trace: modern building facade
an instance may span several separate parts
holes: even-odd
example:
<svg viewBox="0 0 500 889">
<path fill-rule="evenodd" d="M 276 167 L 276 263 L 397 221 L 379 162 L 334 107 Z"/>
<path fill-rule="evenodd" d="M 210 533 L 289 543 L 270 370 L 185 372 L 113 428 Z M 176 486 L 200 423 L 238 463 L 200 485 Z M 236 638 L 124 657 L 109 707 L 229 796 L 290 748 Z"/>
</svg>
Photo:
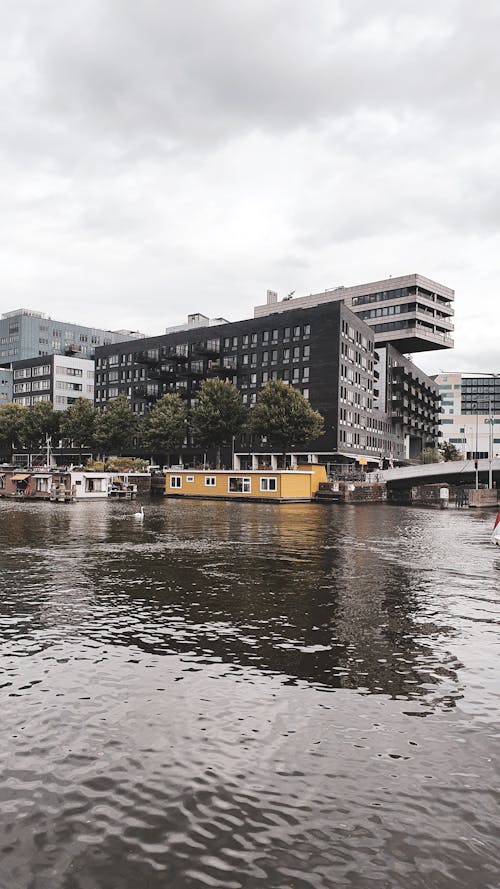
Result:
<svg viewBox="0 0 500 889">
<path fill-rule="evenodd" d="M 376 406 L 389 417 L 392 429 L 397 441 L 403 441 L 403 460 L 417 460 L 424 449 L 438 440 L 438 421 L 440 400 L 438 387 L 433 379 L 420 370 L 408 357 L 404 356 L 391 345 L 376 348 L 376 367 L 379 372 Z"/>
<path fill-rule="evenodd" d="M 26 309 L 21 309 L 5 313 L 0 318 L 0 365 L 9 365 L 14 362 L 52 354 L 71 354 L 92 359 L 97 346 L 142 337 L 141 333 L 126 330 L 114 331 L 107 331 L 97 328 L 92 328 L 52 319 L 43 313 Z"/>
<path fill-rule="evenodd" d="M 454 291 L 449 288 L 419 274 L 412 274 L 349 287 L 340 286 L 317 293 L 296 297 L 289 296 L 279 301 L 276 291 L 268 291 L 266 304 L 254 307 L 254 318 L 261 318 L 269 315 L 288 311 L 292 308 L 307 308 L 331 302 L 342 301 L 374 331 L 375 346 L 391 345 L 404 354 L 453 347 L 453 310 Z"/>
<path fill-rule="evenodd" d="M 439 416 L 439 428 L 441 440 L 452 444 L 468 459 L 479 459 L 500 455 L 500 374 L 473 374 L 455 372 L 438 374 L 433 378 L 440 392 L 441 408 Z"/>
<path fill-rule="evenodd" d="M 362 459 L 377 463 L 384 458 L 405 459 L 405 440 L 392 418 L 395 408 L 377 407 L 377 371 L 373 330 L 341 301 L 329 301 L 309 308 L 291 308 L 278 314 L 229 323 L 183 328 L 162 336 L 98 347 L 96 353 L 95 403 L 102 409 L 109 400 L 122 394 L 126 396 L 134 413 L 141 415 L 164 393 L 178 392 L 190 407 L 194 406 L 201 381 L 211 378 L 229 379 L 240 391 L 244 402 L 250 406 L 255 403 L 259 389 L 270 380 L 282 380 L 297 388 L 324 417 L 326 434 L 311 444 L 305 458 L 318 458 L 321 462 Z M 243 438 L 234 442 L 234 455 L 241 468 L 258 468 L 259 458 L 263 463 L 273 458 L 267 443 Z M 181 460 L 187 464 L 203 459 L 203 451 L 188 432 Z"/>
<path fill-rule="evenodd" d="M 13 389 L 13 374 L 12 370 L 0 367 L 0 404 L 4 404 L 12 401 Z"/>
<path fill-rule="evenodd" d="M 18 404 L 29 407 L 39 402 L 50 402 L 56 410 L 65 410 L 79 398 L 94 399 L 94 360 L 60 355 L 50 355 L 14 362 L 12 367 L 13 383 L 13 401 Z"/>
</svg>

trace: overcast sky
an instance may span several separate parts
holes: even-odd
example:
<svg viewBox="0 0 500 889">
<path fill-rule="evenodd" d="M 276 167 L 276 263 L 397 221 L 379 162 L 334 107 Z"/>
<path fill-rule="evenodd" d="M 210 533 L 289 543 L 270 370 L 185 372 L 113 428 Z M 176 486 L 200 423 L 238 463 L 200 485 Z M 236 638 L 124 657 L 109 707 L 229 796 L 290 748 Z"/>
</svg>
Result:
<svg viewBox="0 0 500 889">
<path fill-rule="evenodd" d="M 441 369 L 500 371 L 499 323 L 500 196 L 499 55 L 500 2 L 493 0 L 167 0 L 26 0 L 3 4 L 0 139 L 1 312 L 24 306 L 80 323 L 158 333 L 195 311 L 232 320 L 251 316 L 270 288 L 300 294 L 417 271 L 456 289 L 456 350 L 418 356 L 418 363 L 429 372 Z"/>
</svg>

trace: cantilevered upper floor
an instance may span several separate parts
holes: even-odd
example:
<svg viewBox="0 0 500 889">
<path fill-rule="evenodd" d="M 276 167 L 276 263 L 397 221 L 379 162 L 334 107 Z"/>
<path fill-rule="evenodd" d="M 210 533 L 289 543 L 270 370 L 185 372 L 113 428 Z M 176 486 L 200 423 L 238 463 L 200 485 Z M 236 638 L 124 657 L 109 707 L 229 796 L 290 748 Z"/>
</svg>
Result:
<svg viewBox="0 0 500 889">
<path fill-rule="evenodd" d="M 454 344 L 452 334 L 454 329 L 453 316 L 454 291 L 447 287 L 417 273 L 349 287 L 340 286 L 317 293 L 297 297 L 288 296 L 279 301 L 276 292 L 268 291 L 267 304 L 254 307 L 254 317 L 259 317 L 296 308 L 306 308 L 333 301 L 342 301 L 374 330 L 376 347 L 391 344 L 400 352 L 407 353 L 452 348 Z"/>
</svg>

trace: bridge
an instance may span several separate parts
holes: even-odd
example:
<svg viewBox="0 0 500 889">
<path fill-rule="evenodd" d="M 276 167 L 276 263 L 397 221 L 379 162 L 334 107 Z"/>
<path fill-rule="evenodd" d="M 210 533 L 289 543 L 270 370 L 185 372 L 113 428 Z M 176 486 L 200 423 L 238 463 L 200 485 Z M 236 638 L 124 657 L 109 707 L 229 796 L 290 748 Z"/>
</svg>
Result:
<svg viewBox="0 0 500 889">
<path fill-rule="evenodd" d="M 405 466 L 392 469 L 379 470 L 366 475 L 367 480 L 385 482 L 392 487 L 409 487 L 442 482 L 454 485 L 460 484 L 475 485 L 476 475 L 475 463 L 472 459 L 465 461 L 453 461 Z M 478 461 L 478 467 L 479 483 L 488 485 L 490 467 L 491 466 L 493 481 L 500 488 L 500 457 L 490 459 L 482 459 Z"/>
</svg>

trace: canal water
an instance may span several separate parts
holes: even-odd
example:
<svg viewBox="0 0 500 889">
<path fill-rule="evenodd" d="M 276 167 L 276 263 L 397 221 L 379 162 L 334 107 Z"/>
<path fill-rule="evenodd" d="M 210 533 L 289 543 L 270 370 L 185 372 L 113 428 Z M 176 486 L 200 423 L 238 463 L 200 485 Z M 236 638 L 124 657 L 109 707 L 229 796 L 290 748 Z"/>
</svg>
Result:
<svg viewBox="0 0 500 889">
<path fill-rule="evenodd" d="M 133 520 L 135 505 L 107 502 L 72 505 L 0 503 L 0 889 L 241 889 L 455 889 L 498 888 L 498 606 L 500 586 L 500 550 L 488 543 L 494 516 L 470 511 L 431 511 L 376 505 L 362 507 L 166 501 L 147 502 L 144 523 Z"/>
</svg>

